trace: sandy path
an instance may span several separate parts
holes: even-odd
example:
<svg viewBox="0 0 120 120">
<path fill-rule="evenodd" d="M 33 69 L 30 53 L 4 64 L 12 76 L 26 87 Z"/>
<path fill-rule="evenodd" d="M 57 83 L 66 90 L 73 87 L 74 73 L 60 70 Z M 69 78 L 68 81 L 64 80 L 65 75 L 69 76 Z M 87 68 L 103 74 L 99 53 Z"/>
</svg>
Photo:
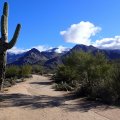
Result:
<svg viewBox="0 0 120 120">
<path fill-rule="evenodd" d="M 21 83 L 18 84 L 10 88 L 8 92 L 0 95 L 4 100 L 0 103 L 0 120 L 120 120 L 120 110 L 117 108 L 111 108 L 107 106 L 98 104 L 93 102 L 86 101 L 81 99 L 73 99 L 73 98 L 69 93 L 54 91 L 52 88 L 52 82 L 46 77 L 35 75 L 32 76 L 34 77 L 25 82 Z"/>
</svg>

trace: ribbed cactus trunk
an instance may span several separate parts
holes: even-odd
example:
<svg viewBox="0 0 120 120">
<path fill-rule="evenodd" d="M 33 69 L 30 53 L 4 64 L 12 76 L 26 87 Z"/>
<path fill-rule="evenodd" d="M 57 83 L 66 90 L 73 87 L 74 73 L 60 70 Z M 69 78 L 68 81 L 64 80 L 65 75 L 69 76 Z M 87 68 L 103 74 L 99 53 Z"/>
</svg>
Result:
<svg viewBox="0 0 120 120">
<path fill-rule="evenodd" d="M 17 26 L 15 32 L 11 41 L 9 43 L 8 40 L 8 5 L 6 1 L 4 4 L 3 13 L 3 15 L 1 17 L 1 31 L 0 46 L 0 91 L 4 90 L 3 89 L 4 82 L 5 76 L 6 61 L 6 52 L 7 50 L 12 48 L 15 44 L 17 40 L 21 26 L 19 23 Z"/>
<path fill-rule="evenodd" d="M 0 54 L 0 90 L 2 90 L 4 82 L 5 77 L 5 73 L 6 63 L 6 53 L 4 52 Z"/>
</svg>

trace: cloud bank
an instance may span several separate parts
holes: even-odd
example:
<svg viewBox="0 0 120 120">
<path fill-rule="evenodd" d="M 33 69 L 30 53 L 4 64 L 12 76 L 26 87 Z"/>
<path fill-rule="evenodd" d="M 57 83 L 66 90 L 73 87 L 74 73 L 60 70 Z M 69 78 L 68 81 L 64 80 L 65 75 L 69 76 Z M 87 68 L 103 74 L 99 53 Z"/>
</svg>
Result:
<svg viewBox="0 0 120 120">
<path fill-rule="evenodd" d="M 112 38 L 104 38 L 100 40 L 96 40 L 94 44 L 93 45 L 99 48 L 104 49 L 120 49 L 120 36 L 116 36 Z"/>
<path fill-rule="evenodd" d="M 39 46 L 35 46 L 31 48 L 35 48 L 39 50 L 40 52 L 48 50 L 54 48 L 52 47 L 51 47 L 43 45 L 37 45 Z"/>
<path fill-rule="evenodd" d="M 71 49 L 63 46 L 58 46 L 56 50 L 54 51 L 57 53 L 61 53 L 65 51 L 69 51 Z"/>
<path fill-rule="evenodd" d="M 12 49 L 8 50 L 9 53 L 20 54 L 29 50 L 31 49 L 25 49 L 14 47 Z"/>
<path fill-rule="evenodd" d="M 11 48 L 13 49 L 8 50 L 9 53 L 20 54 L 24 52 L 26 52 L 33 48 L 35 48 L 39 50 L 40 52 L 45 51 L 53 48 L 51 47 L 50 47 L 42 45 L 37 45 L 39 46 L 35 46 L 29 49 L 25 49 L 16 47 Z"/>
<path fill-rule="evenodd" d="M 30 49 L 25 49 L 14 47 L 12 49 L 8 50 L 9 53 L 14 54 L 19 54 L 29 51 Z M 43 45 L 38 45 L 40 46 L 35 46 L 31 48 L 31 49 L 34 48 L 38 49 L 40 52 L 45 51 L 46 51 L 50 52 L 54 47 L 45 46 Z M 57 53 L 61 53 L 65 51 L 68 51 L 70 48 L 62 46 L 61 44 L 60 46 L 56 47 L 58 49 L 55 49 L 56 54 Z"/>
<path fill-rule="evenodd" d="M 81 22 L 77 24 L 73 24 L 66 30 L 60 32 L 60 33 L 63 37 L 65 41 L 70 43 L 81 44 L 90 45 L 91 43 L 91 37 L 96 35 L 96 33 L 100 32 L 101 28 L 97 26 L 96 26 L 92 23 L 88 21 L 87 22 L 81 21 Z"/>
</svg>

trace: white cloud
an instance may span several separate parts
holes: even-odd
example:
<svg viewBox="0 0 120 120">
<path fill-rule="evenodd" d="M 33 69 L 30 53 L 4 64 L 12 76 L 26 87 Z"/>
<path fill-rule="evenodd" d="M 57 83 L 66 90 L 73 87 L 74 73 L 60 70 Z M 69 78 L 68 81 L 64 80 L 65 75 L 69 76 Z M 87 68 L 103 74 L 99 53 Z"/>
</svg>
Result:
<svg viewBox="0 0 120 120">
<path fill-rule="evenodd" d="M 8 50 L 9 53 L 19 54 L 25 52 L 29 50 L 30 49 L 23 49 L 15 47 L 11 48 L 13 49 Z"/>
<path fill-rule="evenodd" d="M 91 37 L 96 35 L 96 33 L 98 33 L 101 29 L 100 27 L 96 26 L 92 23 L 88 21 L 87 22 L 81 21 L 80 23 L 76 24 L 72 24 L 67 30 L 63 31 L 60 32 L 60 33 L 63 37 L 66 42 L 74 43 L 78 44 L 82 44 L 89 45 L 91 44 Z"/>
<path fill-rule="evenodd" d="M 59 48 L 55 50 L 55 52 L 60 53 L 65 52 L 63 51 L 68 51 L 70 49 L 68 48 L 63 46 L 59 46 L 56 48 Z"/>
<path fill-rule="evenodd" d="M 100 40 L 96 40 L 94 44 L 93 45 L 99 48 L 106 49 L 120 49 L 120 36 L 114 36 L 116 37 L 108 38 L 104 38 Z"/>
<path fill-rule="evenodd" d="M 41 45 L 38 46 L 33 47 L 31 48 L 35 48 L 39 50 L 40 52 L 48 50 L 54 48 L 52 47 Z"/>
</svg>

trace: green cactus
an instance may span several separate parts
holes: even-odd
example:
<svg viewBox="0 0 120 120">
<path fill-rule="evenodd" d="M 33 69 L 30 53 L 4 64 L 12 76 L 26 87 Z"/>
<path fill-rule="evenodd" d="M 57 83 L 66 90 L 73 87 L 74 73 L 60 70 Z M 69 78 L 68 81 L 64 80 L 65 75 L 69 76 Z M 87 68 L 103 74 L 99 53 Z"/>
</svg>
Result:
<svg viewBox="0 0 120 120">
<path fill-rule="evenodd" d="M 6 60 L 6 52 L 7 50 L 12 48 L 15 44 L 17 40 L 20 30 L 21 26 L 19 23 L 17 26 L 15 32 L 11 41 L 9 43 L 8 40 L 8 3 L 6 2 L 5 1 L 3 11 L 3 15 L 1 17 L 1 31 L 0 46 L 0 91 L 3 90 L 3 86 L 5 77 Z"/>
</svg>

